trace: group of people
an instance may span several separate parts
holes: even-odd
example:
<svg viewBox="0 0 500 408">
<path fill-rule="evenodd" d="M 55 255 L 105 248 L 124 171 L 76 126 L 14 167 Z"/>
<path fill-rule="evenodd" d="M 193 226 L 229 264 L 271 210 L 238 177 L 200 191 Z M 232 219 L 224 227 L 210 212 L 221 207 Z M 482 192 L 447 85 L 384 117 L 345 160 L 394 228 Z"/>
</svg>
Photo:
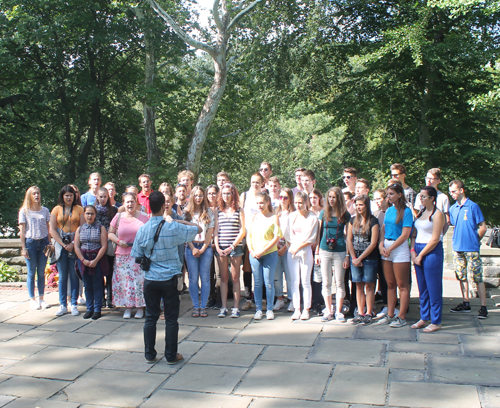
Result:
<svg viewBox="0 0 500 408">
<path fill-rule="evenodd" d="M 255 309 L 254 320 L 265 318 L 272 321 L 275 312 L 285 307 L 287 298 L 292 320 L 308 320 L 313 312 L 319 312 L 322 321 L 346 322 L 347 299 L 357 306 L 351 324 L 387 324 L 395 328 L 405 326 L 410 296 L 409 289 L 411 262 L 415 267 L 420 295 L 421 319 L 411 327 L 431 332 L 441 328 L 443 257 L 442 237 L 450 224 L 454 226 L 453 245 L 456 276 L 461 285 L 463 301 L 450 312 L 470 312 L 467 272 L 477 284 L 482 305 L 478 317 L 487 318 L 479 244 L 487 229 L 479 206 L 466 197 L 464 184 L 458 179 L 449 183 L 449 192 L 456 203 L 450 207 L 448 196 L 437 189 L 442 176 L 438 168 L 429 169 L 419 194 L 405 183 L 406 169 L 401 163 L 391 165 L 391 178 L 386 188 L 374 190 L 370 199 L 370 182 L 357 176 L 356 168 L 346 167 L 343 174 L 344 188 L 332 187 L 324 195 L 316 188 L 314 171 L 296 168 L 294 189 L 282 187 L 278 178 L 272 176 L 272 164 L 263 161 L 258 171 L 251 176 L 249 189 L 240 194 L 226 172 L 217 173 L 217 183 L 207 187 L 193 186 L 194 174 L 188 170 L 180 172 L 175 187 L 167 183 L 160 184 L 157 192 L 153 192 L 151 176 L 143 173 L 138 179 L 140 188 L 127 186 L 120 203 L 115 200 L 115 185 L 109 181 L 102 188 L 100 173 L 92 173 L 89 178 L 89 191 L 81 195 L 76 185 L 66 185 L 60 191 L 58 203 L 51 212 L 42 205 L 40 188 L 29 187 L 18 216 L 22 249 L 28 268 L 28 290 L 32 309 L 44 309 L 50 306 L 44 301 L 44 272 L 48 249 L 53 249 L 52 263 L 56 263 L 59 274 L 59 316 L 69 312 L 78 316 L 79 276 L 84 283 L 86 308 L 85 318 L 99 319 L 103 307 L 125 307 L 123 318 L 142 318 L 146 307 L 146 359 L 155 360 L 154 336 L 157 319 L 163 317 L 174 332 L 179 308 L 164 297 L 182 289 L 182 271 L 188 275 L 193 318 L 208 317 L 207 308 L 219 307 L 219 317 L 239 317 L 242 292 L 244 296 L 242 310 Z M 378 295 L 384 303 L 383 310 L 376 314 L 375 300 Z M 179 359 L 175 349 L 170 350 L 168 361 Z M 35 298 L 35 274 L 39 297 Z M 239 287 L 242 270 L 244 288 Z M 228 309 L 228 299 L 232 297 L 232 308 Z M 163 314 L 159 299 L 163 299 Z"/>
</svg>

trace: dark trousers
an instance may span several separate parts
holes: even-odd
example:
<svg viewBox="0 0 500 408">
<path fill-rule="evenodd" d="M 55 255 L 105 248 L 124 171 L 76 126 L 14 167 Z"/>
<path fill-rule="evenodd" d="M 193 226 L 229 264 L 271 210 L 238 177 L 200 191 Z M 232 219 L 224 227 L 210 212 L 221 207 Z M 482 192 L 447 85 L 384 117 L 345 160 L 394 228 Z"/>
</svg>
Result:
<svg viewBox="0 0 500 408">
<path fill-rule="evenodd" d="M 179 328 L 178 321 L 180 302 L 179 293 L 177 289 L 177 280 L 175 277 L 165 281 L 152 281 L 145 279 L 144 284 L 144 294 L 146 305 L 146 315 L 144 327 L 145 359 L 152 360 L 156 357 L 157 353 L 155 349 L 156 335 L 156 325 L 161 312 L 160 303 L 163 298 L 164 305 L 165 327 L 165 350 L 164 354 L 167 361 L 174 361 L 177 355 L 178 343 L 178 332 Z"/>
<path fill-rule="evenodd" d="M 85 273 L 82 278 L 83 278 L 85 292 L 85 296 L 87 311 L 97 312 L 101 312 L 102 305 L 103 289 L 103 278 L 100 266 L 98 263 L 95 269 L 95 273 L 92 275 Z"/>
</svg>

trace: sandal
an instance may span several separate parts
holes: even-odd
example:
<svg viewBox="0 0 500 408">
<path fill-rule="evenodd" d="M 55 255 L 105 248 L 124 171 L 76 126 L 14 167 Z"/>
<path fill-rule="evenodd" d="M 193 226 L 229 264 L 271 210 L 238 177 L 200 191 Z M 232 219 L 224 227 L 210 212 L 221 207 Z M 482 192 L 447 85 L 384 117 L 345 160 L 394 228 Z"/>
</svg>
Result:
<svg viewBox="0 0 500 408">
<path fill-rule="evenodd" d="M 426 328 L 424 327 L 428 326 L 428 321 L 420 319 L 420 320 L 415 323 L 416 324 L 411 325 L 411 328 L 413 329 L 417 329 Z"/>
<path fill-rule="evenodd" d="M 204 318 L 209 316 L 208 315 L 208 314 L 205 308 L 202 308 L 200 311 L 200 317 Z"/>
<path fill-rule="evenodd" d="M 195 318 L 200 317 L 200 310 L 198 309 L 193 309 L 192 313 L 192 317 Z"/>
<path fill-rule="evenodd" d="M 163 310 L 160 314 L 159 319 L 161 320 L 165 320 L 165 317 L 164 312 Z"/>
<path fill-rule="evenodd" d="M 441 329 L 441 325 L 439 324 L 440 325 L 433 324 L 431 324 L 422 330 L 424 331 L 422 332 L 429 333 L 440 330 Z"/>
</svg>

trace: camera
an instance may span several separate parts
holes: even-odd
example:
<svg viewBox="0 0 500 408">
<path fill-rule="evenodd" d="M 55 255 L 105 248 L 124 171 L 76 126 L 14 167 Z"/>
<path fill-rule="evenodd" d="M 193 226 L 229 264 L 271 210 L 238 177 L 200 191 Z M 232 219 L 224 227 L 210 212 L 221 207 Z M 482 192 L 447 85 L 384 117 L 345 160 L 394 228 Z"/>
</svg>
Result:
<svg viewBox="0 0 500 408">
<path fill-rule="evenodd" d="M 327 238 L 327 244 L 329 249 L 332 250 L 337 246 L 337 239 L 335 238 Z"/>
<path fill-rule="evenodd" d="M 145 256 L 141 256 L 143 257 L 136 257 L 135 259 L 135 263 L 139 264 L 141 269 L 145 271 L 149 271 L 151 263 L 151 259 Z"/>
<path fill-rule="evenodd" d="M 70 235 L 63 235 L 61 238 L 64 245 L 67 245 L 71 243 L 71 239 Z"/>
</svg>

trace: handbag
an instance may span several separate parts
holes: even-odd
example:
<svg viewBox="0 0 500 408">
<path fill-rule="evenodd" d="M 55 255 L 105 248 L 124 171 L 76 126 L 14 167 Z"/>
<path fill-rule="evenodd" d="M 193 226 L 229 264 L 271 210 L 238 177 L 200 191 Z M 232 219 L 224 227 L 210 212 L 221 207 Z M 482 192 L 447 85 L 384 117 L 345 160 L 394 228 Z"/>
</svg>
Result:
<svg viewBox="0 0 500 408">
<path fill-rule="evenodd" d="M 500 229 L 497 227 L 496 227 L 491 230 L 490 236 L 486 245 L 491 247 L 492 248 L 500 248 Z"/>
<path fill-rule="evenodd" d="M 108 243 L 107 247 L 106 252 L 105 254 L 108 256 L 115 256 L 115 253 L 117 244 L 113 242 L 108 238 Z M 118 232 L 119 223 L 121 215 L 119 212 L 117 220 L 115 236 Z"/>
</svg>

